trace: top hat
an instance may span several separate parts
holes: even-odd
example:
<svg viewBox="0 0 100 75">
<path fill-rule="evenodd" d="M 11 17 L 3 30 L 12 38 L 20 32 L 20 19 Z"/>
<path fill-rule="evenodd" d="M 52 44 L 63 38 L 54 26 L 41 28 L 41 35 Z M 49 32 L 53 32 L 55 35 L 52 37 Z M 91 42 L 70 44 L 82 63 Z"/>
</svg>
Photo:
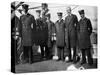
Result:
<svg viewBox="0 0 100 75">
<path fill-rule="evenodd" d="M 27 9 L 28 9 L 29 5 L 25 4 L 24 5 L 23 3 L 22 8 Z"/>
<path fill-rule="evenodd" d="M 42 3 L 42 6 L 48 7 L 48 4 L 46 3 Z"/>
</svg>

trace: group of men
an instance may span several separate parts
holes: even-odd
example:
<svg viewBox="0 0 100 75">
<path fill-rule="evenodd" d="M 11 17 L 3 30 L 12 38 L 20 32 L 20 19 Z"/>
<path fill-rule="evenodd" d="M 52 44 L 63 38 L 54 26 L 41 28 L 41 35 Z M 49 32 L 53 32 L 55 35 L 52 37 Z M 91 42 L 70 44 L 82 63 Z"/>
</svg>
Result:
<svg viewBox="0 0 100 75">
<path fill-rule="evenodd" d="M 63 15 L 63 13 L 61 12 L 57 12 L 58 18 L 58 19 L 55 24 L 50 20 L 51 16 L 49 12 L 48 14 L 49 9 L 48 8 L 48 4 L 44 3 L 42 5 L 42 10 L 36 10 L 37 17 L 35 20 L 34 16 L 28 13 L 29 5 L 25 4 L 22 5 L 22 8 L 24 12 L 20 18 L 20 19 L 17 18 L 19 22 L 18 21 L 16 26 L 18 29 L 19 35 L 21 38 L 21 43 L 23 47 L 23 51 L 24 59 L 25 62 L 33 63 L 33 50 L 35 50 L 31 47 L 34 45 L 39 45 L 41 49 L 41 57 L 43 58 L 50 59 L 52 57 L 52 53 L 53 45 L 56 44 L 57 49 L 58 53 L 59 54 L 57 54 L 59 58 L 58 60 L 66 61 L 65 60 L 65 58 L 68 57 L 68 61 L 66 62 L 71 62 L 76 63 L 77 61 L 77 47 L 79 48 L 82 54 L 82 59 L 81 64 L 85 64 L 88 59 L 88 64 L 91 65 L 93 64 L 93 61 L 91 53 L 91 47 L 90 36 L 92 32 L 92 27 L 90 19 L 87 18 L 86 19 L 84 10 L 79 10 L 79 13 L 81 18 L 78 22 L 78 19 L 76 15 L 71 13 L 71 8 L 69 7 L 67 7 L 67 12 L 68 16 L 65 17 L 65 20 L 62 19 Z M 64 50 L 68 51 L 66 55 L 64 55 Z M 87 59 L 86 60 L 86 55 L 87 57 Z M 42 16 L 41 14 L 42 12 Z M 66 46 L 66 50 L 65 48 Z"/>
</svg>

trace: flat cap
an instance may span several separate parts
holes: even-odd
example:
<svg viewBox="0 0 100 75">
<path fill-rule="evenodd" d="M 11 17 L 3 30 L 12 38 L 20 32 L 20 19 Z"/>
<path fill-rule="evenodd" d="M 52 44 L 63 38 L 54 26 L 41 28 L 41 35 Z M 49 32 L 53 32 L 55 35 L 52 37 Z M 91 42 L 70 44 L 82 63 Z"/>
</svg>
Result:
<svg viewBox="0 0 100 75">
<path fill-rule="evenodd" d="M 57 16 L 62 16 L 63 13 L 61 12 L 56 13 L 59 15 Z"/>
</svg>

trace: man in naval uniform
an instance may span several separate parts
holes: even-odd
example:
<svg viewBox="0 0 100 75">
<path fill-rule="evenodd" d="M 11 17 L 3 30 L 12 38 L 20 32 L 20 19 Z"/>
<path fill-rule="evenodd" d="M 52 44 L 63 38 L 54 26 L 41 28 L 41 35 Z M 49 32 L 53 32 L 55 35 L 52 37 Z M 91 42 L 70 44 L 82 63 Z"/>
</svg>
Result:
<svg viewBox="0 0 100 75">
<path fill-rule="evenodd" d="M 64 53 L 65 39 L 65 24 L 63 19 L 62 18 L 62 14 L 64 13 L 61 12 L 56 13 L 58 14 L 58 19 L 55 24 L 56 34 L 56 46 L 57 44 L 58 55 L 59 59 L 57 60 L 64 60 Z"/>
<path fill-rule="evenodd" d="M 29 5 L 25 4 L 24 5 L 23 3 L 22 8 L 24 12 L 24 13 L 20 18 L 22 24 L 21 28 L 22 32 L 22 42 L 23 48 L 24 52 L 23 50 L 24 56 L 24 61 L 27 62 L 32 63 L 33 58 L 32 60 L 33 55 L 32 57 L 33 53 L 32 50 L 32 46 L 34 42 L 33 35 L 34 37 L 34 33 L 31 33 L 35 30 L 36 26 L 34 16 L 32 16 L 32 15 L 28 13 L 28 9 Z"/>
</svg>

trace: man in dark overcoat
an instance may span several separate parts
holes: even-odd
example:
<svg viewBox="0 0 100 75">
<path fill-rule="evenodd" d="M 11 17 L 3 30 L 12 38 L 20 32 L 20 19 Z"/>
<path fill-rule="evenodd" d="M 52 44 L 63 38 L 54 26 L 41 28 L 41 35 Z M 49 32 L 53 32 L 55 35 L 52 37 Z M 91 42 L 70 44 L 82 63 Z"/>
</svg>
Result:
<svg viewBox="0 0 100 75">
<path fill-rule="evenodd" d="M 41 40 L 42 38 L 42 34 L 41 33 L 43 24 L 42 19 L 40 16 L 41 14 L 41 10 L 36 10 L 36 16 L 37 14 L 36 23 L 36 38 L 35 42 L 36 40 L 36 45 L 40 45 Z"/>
<path fill-rule="evenodd" d="M 34 42 L 34 40 L 32 40 L 34 35 L 34 33 L 31 33 L 35 30 L 36 26 L 34 16 L 32 16 L 32 15 L 28 13 L 28 9 L 29 5 L 25 4 L 24 5 L 23 3 L 22 8 L 24 12 L 24 13 L 20 18 L 22 24 L 21 28 L 22 32 L 22 42 L 24 53 L 24 58 L 25 62 L 27 62 L 32 63 L 32 59 L 33 55 L 32 57 L 33 53 L 32 50 L 32 46 Z"/>
<path fill-rule="evenodd" d="M 61 12 L 56 13 L 58 14 L 58 19 L 55 24 L 56 34 L 56 43 L 58 51 L 58 54 L 59 60 L 62 59 L 60 60 L 64 60 L 64 53 L 65 39 L 65 24 L 63 19 L 62 18 L 62 14 L 64 13 Z"/>
<path fill-rule="evenodd" d="M 43 26 L 41 26 L 42 30 L 41 32 L 42 38 L 41 36 L 41 40 L 40 44 L 41 42 L 41 48 L 43 52 L 44 50 L 44 58 L 48 59 L 47 51 L 48 49 L 48 26 L 47 22 L 43 20 L 43 19 L 42 17 Z"/>
<path fill-rule="evenodd" d="M 48 26 L 46 22 L 46 17 L 45 15 L 45 20 L 43 19 L 44 17 L 41 18 L 40 16 L 41 14 L 41 10 L 36 10 L 37 14 L 36 25 L 36 35 L 37 39 L 36 37 L 37 43 L 37 45 L 40 45 L 41 51 L 41 55 L 43 59 L 47 57 L 47 52 L 46 52 L 48 49 L 47 45 L 48 39 Z"/>
<path fill-rule="evenodd" d="M 79 43 L 79 47 L 82 53 L 82 60 L 81 64 L 87 63 L 86 62 L 86 57 L 87 55 L 88 63 L 88 64 L 92 65 L 93 63 L 91 52 L 91 47 L 90 36 L 92 32 L 92 25 L 90 19 L 86 18 L 85 15 L 84 10 L 80 10 L 79 13 L 81 17 L 81 18 L 78 25 L 78 33 L 79 37 L 78 35 Z"/>
<path fill-rule="evenodd" d="M 52 37 L 53 39 L 53 35 L 55 32 L 55 27 L 54 23 L 50 20 L 51 16 L 50 13 L 46 15 L 47 20 L 46 21 L 46 22 L 48 26 L 48 44 L 47 42 L 48 46 L 48 50 L 46 52 L 48 53 L 46 53 L 49 59 L 50 57 L 51 59 L 52 55 L 53 50 L 52 52 L 53 45 L 53 41 Z"/>
<path fill-rule="evenodd" d="M 65 29 L 66 27 L 65 32 L 65 38 L 66 46 L 68 54 L 68 58 L 69 58 L 68 62 L 72 61 L 75 62 L 76 62 L 76 52 L 77 38 L 77 32 L 76 28 L 78 21 L 77 16 L 71 13 L 71 8 L 69 7 L 67 7 L 67 12 L 68 16 L 66 17 L 65 18 Z"/>
<path fill-rule="evenodd" d="M 41 12 L 41 10 L 36 10 L 37 17 L 36 20 L 36 38 L 35 42 L 36 40 L 36 45 L 40 45 L 41 51 L 41 55 L 43 59 L 45 53 L 43 47 L 44 47 L 43 44 L 43 38 L 44 40 L 43 31 L 43 24 L 44 26 L 41 16 L 40 18 Z"/>
</svg>

